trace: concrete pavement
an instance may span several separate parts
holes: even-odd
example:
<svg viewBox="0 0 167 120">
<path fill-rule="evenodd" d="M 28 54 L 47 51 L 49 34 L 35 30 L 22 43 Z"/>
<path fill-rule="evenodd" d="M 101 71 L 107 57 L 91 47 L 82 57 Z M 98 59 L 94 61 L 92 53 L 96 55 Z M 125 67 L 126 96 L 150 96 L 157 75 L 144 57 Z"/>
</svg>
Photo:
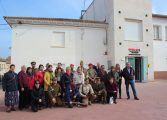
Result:
<svg viewBox="0 0 167 120">
<path fill-rule="evenodd" d="M 29 110 L 23 111 L 18 111 L 10 113 L 3 112 L 5 111 L 4 102 L 4 95 L 2 91 L 0 93 L 0 120 L 167 120 L 167 80 L 160 80 L 162 81 L 157 81 L 146 83 L 137 83 L 136 86 L 137 90 L 140 100 L 138 101 L 133 100 L 132 91 L 131 94 L 131 100 L 126 100 L 126 97 L 124 84 L 122 85 L 123 95 L 123 99 L 118 99 L 118 104 L 109 105 L 93 104 L 94 105 L 87 107 L 89 108 L 75 108 L 71 109 L 65 108 L 59 108 L 45 109 L 36 113 L 34 113 Z"/>
</svg>

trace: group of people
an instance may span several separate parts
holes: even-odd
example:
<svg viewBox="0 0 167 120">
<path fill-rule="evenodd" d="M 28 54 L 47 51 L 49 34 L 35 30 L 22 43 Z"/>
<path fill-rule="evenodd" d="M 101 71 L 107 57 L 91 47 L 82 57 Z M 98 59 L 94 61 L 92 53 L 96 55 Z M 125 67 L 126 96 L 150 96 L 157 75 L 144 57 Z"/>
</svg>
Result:
<svg viewBox="0 0 167 120">
<path fill-rule="evenodd" d="M 120 69 L 120 65 L 116 63 L 116 66 L 112 66 L 110 71 L 108 73 L 105 69 L 105 66 L 98 63 L 97 66 L 90 63 L 87 70 L 84 66 L 83 61 L 81 61 L 79 66 L 75 72 L 73 63 L 64 70 L 59 62 L 54 72 L 53 70 L 53 66 L 48 63 L 46 64 L 46 68 L 44 71 L 44 66 L 40 65 L 36 69 L 36 62 L 31 62 L 31 67 L 26 67 L 24 64 L 21 68 L 21 70 L 17 75 L 15 72 L 15 66 L 13 63 L 10 67 L 10 70 L 6 73 L 4 75 L 2 83 L 3 87 L 3 91 L 5 91 L 5 105 L 7 108 L 6 112 L 16 111 L 15 107 L 18 103 L 20 110 L 31 108 L 34 113 L 43 108 L 60 107 L 65 106 L 71 108 L 75 106 L 79 107 L 85 107 L 94 103 L 99 103 L 106 104 L 112 102 L 116 104 L 117 102 L 117 94 L 119 95 L 119 99 L 123 98 L 121 92 L 122 79 L 124 76 L 125 81 L 127 97 L 128 101 L 130 98 L 129 89 L 129 85 L 131 85 L 133 91 L 134 99 L 139 100 L 136 93 L 135 84 L 135 73 L 133 69 L 130 64 L 131 63 L 126 63 L 126 67 L 122 70 Z"/>
</svg>

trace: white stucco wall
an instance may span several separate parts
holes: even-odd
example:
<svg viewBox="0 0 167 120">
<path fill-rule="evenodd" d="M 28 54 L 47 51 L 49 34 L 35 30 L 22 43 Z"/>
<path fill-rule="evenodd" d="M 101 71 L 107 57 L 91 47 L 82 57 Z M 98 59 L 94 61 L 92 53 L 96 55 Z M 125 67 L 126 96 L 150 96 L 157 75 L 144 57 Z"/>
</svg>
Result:
<svg viewBox="0 0 167 120">
<path fill-rule="evenodd" d="M 163 18 L 157 18 L 153 17 L 153 24 L 156 25 L 160 25 L 162 29 L 162 39 L 161 41 L 155 40 L 153 40 L 154 46 L 154 60 L 155 66 L 154 64 L 155 68 L 154 71 L 167 71 L 167 42 L 165 38 L 165 28 L 167 25 L 167 19 Z"/>
<path fill-rule="evenodd" d="M 45 66 L 46 63 L 57 64 L 59 61 L 67 67 L 72 63 L 76 66 L 79 66 L 80 60 L 84 60 L 85 65 L 87 68 L 87 64 L 91 63 L 95 64 L 98 62 L 107 66 L 107 58 L 104 54 L 106 50 L 106 45 L 105 47 L 104 42 L 106 38 L 106 34 L 105 29 L 101 28 L 91 28 L 69 27 L 48 26 L 23 25 L 19 25 L 17 26 L 13 26 L 12 52 L 11 54 L 12 58 L 11 59 L 13 64 L 16 64 L 16 71 L 18 72 L 20 69 L 21 65 L 25 65 L 30 66 L 30 62 L 32 61 L 36 61 L 37 65 L 42 64 Z M 50 41 L 54 40 L 53 33 L 54 32 L 65 32 L 65 48 L 60 48 L 50 47 L 52 46 Z"/>
<path fill-rule="evenodd" d="M 150 64 L 150 68 L 148 70 L 148 78 L 149 80 L 153 80 L 154 76 L 154 72 L 153 53 L 153 44 L 152 39 L 153 41 L 152 14 L 152 5 L 151 0 L 100 0 L 95 0 L 93 4 L 89 7 L 85 14 L 83 18 L 86 19 L 102 21 L 106 18 L 106 22 L 110 23 L 109 24 L 108 31 L 108 47 L 109 57 L 112 61 L 113 65 L 117 63 L 119 63 L 123 68 L 125 65 L 125 56 L 128 56 L 129 53 L 128 48 L 138 48 L 142 51 L 140 52 L 141 56 L 148 56 L 148 64 Z M 125 41 L 125 19 L 139 20 L 142 21 L 142 38 L 141 42 Z M 132 29 L 131 33 L 132 35 L 134 31 Z M 146 29 L 148 29 L 148 32 L 146 32 Z M 123 43 L 120 46 L 119 43 Z M 148 43 L 149 47 L 146 46 Z M 121 29 L 118 28 L 121 27 Z"/>
</svg>

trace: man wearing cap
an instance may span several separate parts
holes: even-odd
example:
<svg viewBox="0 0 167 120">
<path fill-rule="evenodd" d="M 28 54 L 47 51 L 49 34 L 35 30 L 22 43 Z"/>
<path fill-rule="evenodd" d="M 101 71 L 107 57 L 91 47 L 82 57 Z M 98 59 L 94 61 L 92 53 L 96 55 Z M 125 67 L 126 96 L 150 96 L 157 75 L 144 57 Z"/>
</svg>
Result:
<svg viewBox="0 0 167 120">
<path fill-rule="evenodd" d="M 80 65 L 81 71 L 84 73 L 85 77 L 87 73 L 87 69 L 85 67 L 84 69 L 84 65 L 83 61 L 80 61 Z"/>
<path fill-rule="evenodd" d="M 101 83 L 100 77 L 96 77 L 96 82 L 92 85 L 94 86 L 92 86 L 95 93 L 97 97 L 96 99 L 98 103 L 99 102 L 106 103 L 106 98 L 107 94 L 106 90 L 105 85 L 102 81 Z"/>
<path fill-rule="evenodd" d="M 32 70 L 32 74 L 34 75 L 36 71 L 37 73 L 38 69 L 36 67 L 36 62 L 34 61 L 31 62 Z"/>
<path fill-rule="evenodd" d="M 75 72 L 74 68 L 74 64 L 70 64 L 70 66 L 72 74 L 76 73 Z"/>
<path fill-rule="evenodd" d="M 82 99 L 82 103 L 86 106 L 91 105 L 91 104 L 96 97 L 96 96 L 92 87 L 90 83 L 89 85 L 89 79 L 87 78 L 85 78 L 85 80 L 84 84 L 81 85 L 79 89 L 79 93 L 80 93 Z"/>
<path fill-rule="evenodd" d="M 57 65 L 56 69 L 61 69 L 61 70 L 64 74 L 64 69 L 62 67 L 62 63 L 59 62 Z"/>
<path fill-rule="evenodd" d="M 62 106 L 61 93 L 61 88 L 59 84 L 58 85 L 57 80 L 56 76 L 53 80 L 52 84 L 49 86 L 48 91 L 49 97 L 51 102 L 53 106 L 57 105 L 58 106 Z"/>
<path fill-rule="evenodd" d="M 89 81 L 91 85 L 95 82 L 95 79 L 97 75 L 97 71 L 96 73 L 95 69 L 93 69 L 93 64 L 89 63 L 91 64 L 88 64 L 89 68 L 87 71 L 87 77 L 88 77 L 90 81 Z"/>
</svg>

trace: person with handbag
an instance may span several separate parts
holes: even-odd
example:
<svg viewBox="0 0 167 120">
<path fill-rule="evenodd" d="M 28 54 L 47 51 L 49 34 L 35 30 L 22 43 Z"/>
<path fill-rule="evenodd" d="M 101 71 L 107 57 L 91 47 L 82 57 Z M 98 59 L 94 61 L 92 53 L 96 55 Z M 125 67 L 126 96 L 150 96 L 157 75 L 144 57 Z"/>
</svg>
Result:
<svg viewBox="0 0 167 120">
<path fill-rule="evenodd" d="M 110 77 L 108 81 L 106 91 L 107 89 L 107 103 L 110 103 L 110 99 L 113 98 L 113 101 L 116 105 L 117 101 L 116 103 L 117 95 L 117 86 L 116 82 L 113 77 Z"/>
<path fill-rule="evenodd" d="M 16 111 L 17 110 L 13 107 L 18 104 L 18 77 L 16 73 L 14 72 L 15 70 L 15 65 L 13 64 L 11 65 L 10 66 L 10 70 L 6 73 L 4 75 L 2 82 L 3 91 L 5 92 L 5 106 L 7 107 L 6 112 Z"/>
<path fill-rule="evenodd" d="M 128 63 L 127 61 L 126 66 L 123 70 L 122 75 L 123 76 L 125 80 L 126 90 L 127 96 L 127 100 L 131 99 L 130 98 L 129 87 L 130 84 L 133 92 L 134 98 L 135 100 L 139 100 L 138 96 L 137 98 L 137 93 L 135 87 L 135 72 L 133 68 L 131 66 L 129 62 Z"/>
</svg>

